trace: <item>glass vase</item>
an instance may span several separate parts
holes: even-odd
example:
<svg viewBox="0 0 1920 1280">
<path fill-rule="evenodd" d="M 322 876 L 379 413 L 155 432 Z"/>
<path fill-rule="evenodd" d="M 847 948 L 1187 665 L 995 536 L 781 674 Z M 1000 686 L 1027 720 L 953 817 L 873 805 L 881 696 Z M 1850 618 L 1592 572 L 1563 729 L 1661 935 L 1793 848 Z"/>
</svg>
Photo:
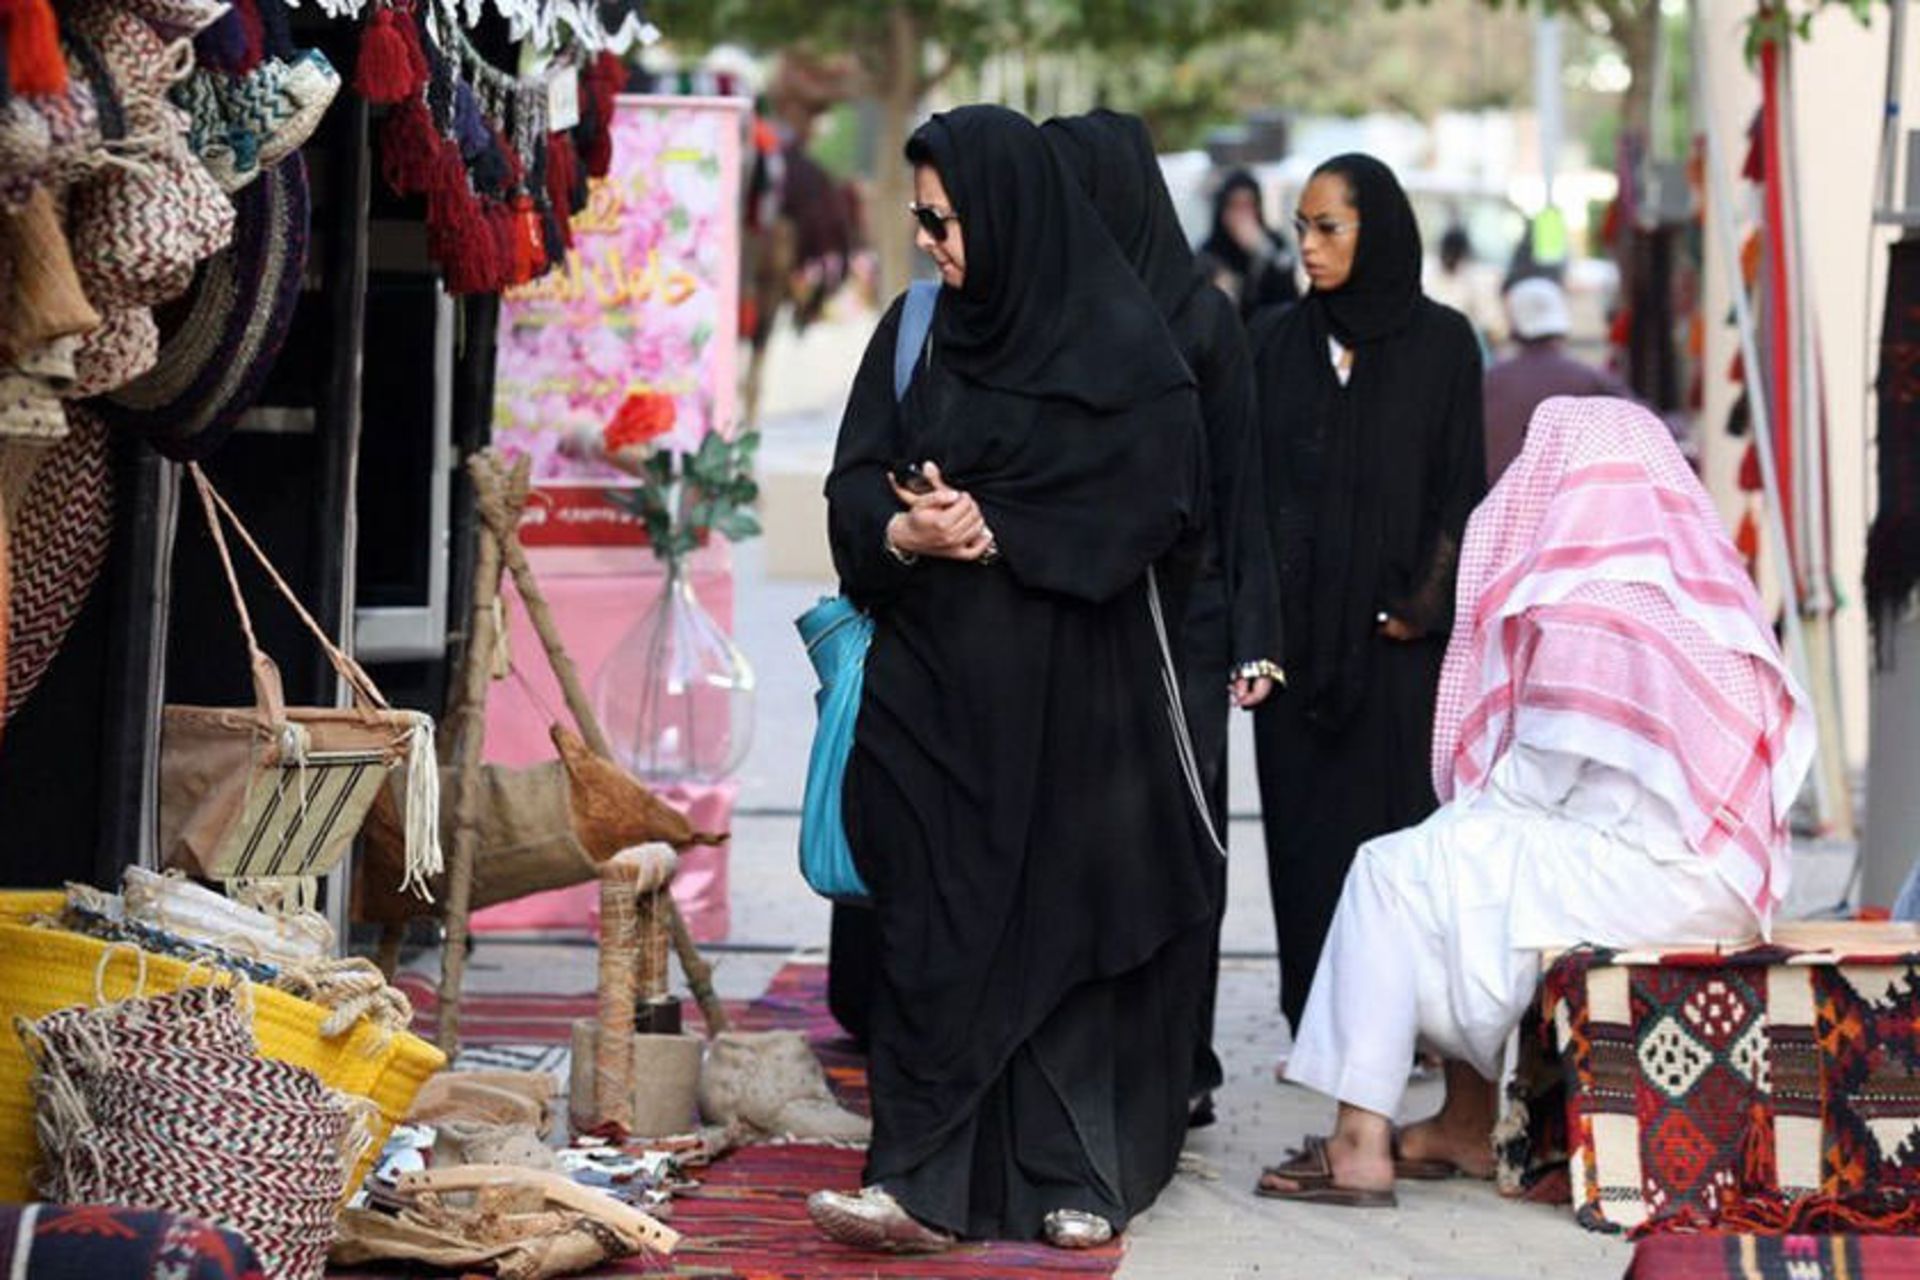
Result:
<svg viewBox="0 0 1920 1280">
<path fill-rule="evenodd" d="M 680 565 L 671 563 L 661 596 L 620 642 L 594 681 L 594 708 L 617 760 L 648 783 L 714 783 L 732 774 L 744 760 L 753 734 L 755 676 L 747 658 L 699 602 Z"/>
</svg>

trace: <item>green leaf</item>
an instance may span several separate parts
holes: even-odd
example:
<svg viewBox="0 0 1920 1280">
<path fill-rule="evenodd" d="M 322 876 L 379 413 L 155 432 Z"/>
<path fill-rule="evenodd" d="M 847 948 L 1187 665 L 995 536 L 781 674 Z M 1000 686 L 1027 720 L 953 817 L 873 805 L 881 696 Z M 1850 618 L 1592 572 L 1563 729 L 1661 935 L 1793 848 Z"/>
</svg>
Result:
<svg viewBox="0 0 1920 1280">
<path fill-rule="evenodd" d="M 730 541 L 739 542 L 759 535 L 762 530 L 758 518 L 752 511 L 743 509 L 729 512 L 714 523 L 713 528 Z"/>
</svg>

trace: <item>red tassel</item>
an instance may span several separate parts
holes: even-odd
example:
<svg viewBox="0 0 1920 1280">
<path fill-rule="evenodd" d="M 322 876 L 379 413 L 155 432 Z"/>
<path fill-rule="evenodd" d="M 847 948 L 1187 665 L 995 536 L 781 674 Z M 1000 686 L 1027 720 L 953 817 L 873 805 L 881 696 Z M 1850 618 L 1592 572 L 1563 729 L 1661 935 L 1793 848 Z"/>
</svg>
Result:
<svg viewBox="0 0 1920 1280">
<path fill-rule="evenodd" d="M 427 87 L 431 79 L 431 67 L 423 45 L 419 18 L 414 6 L 410 4 L 402 4 L 395 11 L 395 27 L 404 44 L 414 92 L 421 92 Z"/>
<path fill-rule="evenodd" d="M 560 231 L 562 243 L 569 249 L 573 246 L 571 195 L 577 175 L 577 160 L 571 140 L 565 132 L 550 134 L 545 172 L 548 200 Z"/>
<path fill-rule="evenodd" d="M 234 0 L 233 8 L 240 22 L 244 38 L 244 51 L 239 65 L 233 69 L 236 74 L 247 74 L 258 68 L 265 59 L 265 34 L 264 23 L 255 0 Z"/>
<path fill-rule="evenodd" d="M 1754 493 L 1761 492 L 1764 486 L 1760 465 L 1760 456 L 1756 445 L 1750 442 L 1744 455 L 1738 474 L 1738 486 L 1742 492 Z"/>
<path fill-rule="evenodd" d="M 485 222 L 494 256 L 496 288 L 503 288 L 519 282 L 521 265 L 518 227 L 510 209 L 503 201 L 483 200 Z"/>
<path fill-rule="evenodd" d="M 524 193 L 515 197 L 513 204 L 514 216 L 518 232 L 516 262 L 517 268 L 525 268 L 520 274 L 519 284 L 537 278 L 546 269 L 547 263 L 541 219 L 531 197 Z"/>
<path fill-rule="evenodd" d="M 469 183 L 455 143 L 443 140 L 435 153 L 429 174 L 427 223 L 429 256 L 442 267 L 448 292 L 458 294 L 491 292 L 499 287 L 499 254 L 479 201 Z"/>
<path fill-rule="evenodd" d="M 610 172 L 612 160 L 612 145 L 610 132 L 604 128 L 593 134 L 586 142 L 580 154 L 580 158 L 590 178 L 605 178 Z"/>
<path fill-rule="evenodd" d="M 0 21 L 5 27 L 8 84 L 14 93 L 33 96 L 63 94 L 68 90 L 67 66 L 59 42 L 57 19 L 49 0 L 0 0 Z"/>
<path fill-rule="evenodd" d="M 354 88 L 368 102 L 383 105 L 397 105 L 417 90 L 407 45 L 397 26 L 393 12 L 385 7 L 376 12 L 363 30 L 355 65 Z"/>
<path fill-rule="evenodd" d="M 1743 352 L 1737 350 L 1731 359 L 1727 374 L 1727 381 L 1737 385 L 1744 385 L 1746 381 Z"/>
<path fill-rule="evenodd" d="M 435 130 L 424 102 L 416 97 L 400 104 L 387 118 L 381 128 L 381 154 L 382 172 L 390 189 L 402 196 L 421 194 L 429 191 L 435 180 L 435 171 L 442 141 Z"/>
</svg>

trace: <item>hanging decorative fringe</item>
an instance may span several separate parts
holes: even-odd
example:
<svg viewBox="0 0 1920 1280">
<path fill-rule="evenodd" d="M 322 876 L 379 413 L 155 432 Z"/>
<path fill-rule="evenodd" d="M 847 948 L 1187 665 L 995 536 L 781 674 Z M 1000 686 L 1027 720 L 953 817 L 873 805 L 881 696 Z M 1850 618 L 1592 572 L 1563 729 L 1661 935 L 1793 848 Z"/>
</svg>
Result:
<svg viewBox="0 0 1920 1280">
<path fill-rule="evenodd" d="M 400 889 L 402 893 L 412 891 L 425 901 L 433 901 L 429 883 L 445 870 L 440 834 L 439 774 L 433 720 L 426 713 L 413 713 L 409 735 L 405 782 L 405 870 Z"/>
<path fill-rule="evenodd" d="M 64 94 L 68 88 L 67 68 L 60 46 L 57 20 L 50 0 L 0 0 L 0 23 L 5 25 L 6 82 L 13 93 L 32 95 Z"/>
<path fill-rule="evenodd" d="M 424 102 L 416 97 L 404 103 L 389 114 L 381 129 L 381 162 L 383 176 L 391 190 L 402 196 L 425 194 L 430 190 L 434 163 L 440 152 L 442 140 L 434 129 Z"/>
</svg>

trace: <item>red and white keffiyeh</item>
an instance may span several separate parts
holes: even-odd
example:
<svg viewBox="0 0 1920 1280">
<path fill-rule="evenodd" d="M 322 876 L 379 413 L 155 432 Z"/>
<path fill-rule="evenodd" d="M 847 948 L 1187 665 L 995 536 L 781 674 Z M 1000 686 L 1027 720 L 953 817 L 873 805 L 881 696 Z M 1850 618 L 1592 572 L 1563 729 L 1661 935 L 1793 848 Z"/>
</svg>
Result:
<svg viewBox="0 0 1920 1280">
<path fill-rule="evenodd" d="M 1787 817 L 1814 756 L 1816 734 L 1811 706 L 1788 672 L 1755 590 L 1709 497 L 1682 458 L 1664 425 L 1644 409 L 1618 399 L 1557 397 L 1535 411 L 1523 451 L 1476 512 L 1465 535 L 1458 578 L 1456 623 L 1440 683 L 1433 756 L 1435 788 L 1443 802 L 1483 790 L 1497 762 L 1516 741 L 1579 755 L 1627 772 L 1672 806 L 1694 851 L 1711 860 L 1767 921 L 1787 889 L 1789 837 Z"/>
</svg>

